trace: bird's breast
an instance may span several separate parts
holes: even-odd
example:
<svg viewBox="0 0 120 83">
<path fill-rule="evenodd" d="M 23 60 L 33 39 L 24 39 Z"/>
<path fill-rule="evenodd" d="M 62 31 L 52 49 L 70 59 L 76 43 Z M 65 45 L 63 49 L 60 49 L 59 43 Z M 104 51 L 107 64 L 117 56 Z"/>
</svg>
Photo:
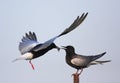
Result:
<svg viewBox="0 0 120 83">
<path fill-rule="evenodd" d="M 77 66 L 86 66 L 86 60 L 85 59 L 77 58 L 73 58 L 72 60 L 71 58 L 71 63 Z"/>
<path fill-rule="evenodd" d="M 33 58 L 33 54 L 30 52 L 23 54 L 21 57 L 27 60 L 31 60 Z"/>
</svg>

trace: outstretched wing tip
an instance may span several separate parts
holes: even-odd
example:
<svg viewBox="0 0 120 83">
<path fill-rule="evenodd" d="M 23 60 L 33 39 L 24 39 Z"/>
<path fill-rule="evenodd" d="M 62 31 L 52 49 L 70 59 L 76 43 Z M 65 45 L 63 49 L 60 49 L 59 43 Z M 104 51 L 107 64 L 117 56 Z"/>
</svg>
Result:
<svg viewBox="0 0 120 83">
<path fill-rule="evenodd" d="M 72 24 L 61 33 L 58 37 L 59 37 L 68 33 L 78 27 L 84 20 L 87 16 L 88 15 L 88 11 L 86 14 L 84 12 L 81 16 L 77 16 L 77 17 Z"/>
</svg>

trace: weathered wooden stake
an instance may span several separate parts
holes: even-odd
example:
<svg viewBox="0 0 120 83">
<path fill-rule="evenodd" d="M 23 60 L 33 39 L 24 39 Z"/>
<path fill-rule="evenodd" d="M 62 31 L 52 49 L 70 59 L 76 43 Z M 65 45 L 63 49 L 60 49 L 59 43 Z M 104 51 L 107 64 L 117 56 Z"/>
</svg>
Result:
<svg viewBox="0 0 120 83">
<path fill-rule="evenodd" d="M 73 83 L 79 83 L 79 75 L 81 74 L 76 73 L 74 74 L 73 75 Z"/>
</svg>

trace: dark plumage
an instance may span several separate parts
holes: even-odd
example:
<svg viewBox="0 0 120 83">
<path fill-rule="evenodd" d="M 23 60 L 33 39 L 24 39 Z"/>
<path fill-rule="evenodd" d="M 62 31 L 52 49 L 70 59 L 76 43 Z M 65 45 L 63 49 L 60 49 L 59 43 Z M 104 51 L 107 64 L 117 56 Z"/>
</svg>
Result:
<svg viewBox="0 0 120 83">
<path fill-rule="evenodd" d="M 37 40 L 36 34 L 33 32 L 34 33 L 30 32 L 25 34 L 25 36 L 23 36 L 22 40 L 19 44 L 19 51 L 20 51 L 22 56 L 21 56 L 13 61 L 20 60 L 29 60 L 29 62 L 34 70 L 34 67 L 32 63 L 31 62 L 32 59 L 37 58 L 43 55 L 49 51 L 50 50 L 54 48 L 58 49 L 59 51 L 60 49 L 59 47 L 55 45 L 54 40 L 61 36 L 66 34 L 68 33 L 79 26 L 84 20 L 88 14 L 88 13 L 85 14 L 84 12 L 81 16 L 81 17 L 78 16 L 71 25 L 67 28 L 60 34 L 59 35 L 54 37 L 43 43 L 39 43 Z"/>
<path fill-rule="evenodd" d="M 75 53 L 75 50 L 73 46 L 63 46 L 64 51 L 65 49 L 66 55 L 66 63 L 70 66 L 78 70 L 77 71 L 76 73 L 78 73 L 78 72 L 81 68 L 81 72 L 79 73 L 81 73 L 83 69 L 89 67 L 91 65 L 102 64 L 103 63 L 110 62 L 110 60 L 102 61 L 96 61 L 96 60 L 106 54 L 106 52 L 96 55 L 92 56 L 94 55 L 90 56 L 88 56 L 80 55 Z"/>
</svg>

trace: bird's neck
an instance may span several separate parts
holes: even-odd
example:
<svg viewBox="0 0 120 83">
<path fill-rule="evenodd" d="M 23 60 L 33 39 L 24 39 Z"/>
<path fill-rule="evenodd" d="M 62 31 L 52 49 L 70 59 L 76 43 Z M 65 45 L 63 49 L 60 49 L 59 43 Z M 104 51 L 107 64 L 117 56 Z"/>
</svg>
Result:
<svg viewBox="0 0 120 83">
<path fill-rule="evenodd" d="M 73 57 L 71 56 L 75 55 L 75 53 L 70 51 L 66 51 L 66 55 Z"/>
</svg>

